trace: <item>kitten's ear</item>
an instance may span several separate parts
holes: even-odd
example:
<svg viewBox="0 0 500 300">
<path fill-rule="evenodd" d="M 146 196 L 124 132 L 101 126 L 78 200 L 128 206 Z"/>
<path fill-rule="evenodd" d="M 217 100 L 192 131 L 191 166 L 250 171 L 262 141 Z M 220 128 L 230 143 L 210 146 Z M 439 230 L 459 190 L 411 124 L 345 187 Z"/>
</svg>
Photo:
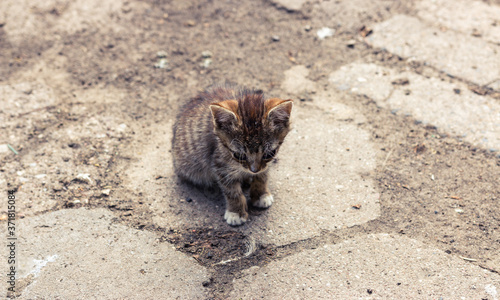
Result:
<svg viewBox="0 0 500 300">
<path fill-rule="evenodd" d="M 214 103 L 209 106 L 212 114 L 213 118 L 214 125 L 216 129 L 228 130 L 232 130 L 237 123 L 238 119 L 237 114 L 238 106 L 238 102 L 235 100 L 226 100 L 218 103 Z"/>
<path fill-rule="evenodd" d="M 285 128 L 288 127 L 292 108 L 293 106 L 293 101 L 290 99 L 284 100 L 277 98 L 272 98 L 265 101 L 265 106 L 267 119 L 274 125 L 276 126 Z"/>
</svg>

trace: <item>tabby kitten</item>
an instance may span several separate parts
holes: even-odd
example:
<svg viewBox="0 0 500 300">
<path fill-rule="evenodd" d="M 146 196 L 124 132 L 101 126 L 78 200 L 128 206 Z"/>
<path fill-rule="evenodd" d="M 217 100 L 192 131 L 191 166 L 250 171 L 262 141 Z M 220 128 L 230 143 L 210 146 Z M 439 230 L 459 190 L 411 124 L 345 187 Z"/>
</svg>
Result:
<svg viewBox="0 0 500 300">
<path fill-rule="evenodd" d="M 292 106 L 292 100 L 284 100 L 276 98 L 265 99 L 263 93 L 227 85 L 212 86 L 188 102 L 181 110 L 174 125 L 173 146 L 174 167 L 178 176 L 197 185 L 207 186 L 218 185 L 226 200 L 225 220 L 231 225 L 240 225 L 248 220 L 247 202 L 242 189 L 242 185 L 250 186 L 250 203 L 256 207 L 267 208 L 273 203 L 273 197 L 267 186 L 268 174 L 268 164 L 276 155 L 280 146 L 290 129 L 290 117 Z"/>
</svg>

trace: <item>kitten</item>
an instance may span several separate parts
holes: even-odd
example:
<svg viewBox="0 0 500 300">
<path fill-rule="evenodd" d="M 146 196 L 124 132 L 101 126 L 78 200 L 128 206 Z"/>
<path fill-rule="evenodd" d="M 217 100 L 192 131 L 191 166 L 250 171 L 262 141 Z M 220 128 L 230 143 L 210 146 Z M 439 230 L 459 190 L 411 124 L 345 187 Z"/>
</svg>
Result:
<svg viewBox="0 0 500 300">
<path fill-rule="evenodd" d="M 211 87 L 188 102 L 181 110 L 174 125 L 173 148 L 174 167 L 178 176 L 197 185 L 207 186 L 218 185 L 226 200 L 225 220 L 231 225 L 240 225 L 248 220 L 247 201 L 243 193 L 242 185 L 250 186 L 250 203 L 256 207 L 267 208 L 273 203 L 273 197 L 267 186 L 268 174 L 268 163 L 273 160 L 290 129 L 290 117 L 292 106 L 292 100 L 284 100 L 276 98 L 265 99 L 263 93 L 225 84 Z"/>
</svg>

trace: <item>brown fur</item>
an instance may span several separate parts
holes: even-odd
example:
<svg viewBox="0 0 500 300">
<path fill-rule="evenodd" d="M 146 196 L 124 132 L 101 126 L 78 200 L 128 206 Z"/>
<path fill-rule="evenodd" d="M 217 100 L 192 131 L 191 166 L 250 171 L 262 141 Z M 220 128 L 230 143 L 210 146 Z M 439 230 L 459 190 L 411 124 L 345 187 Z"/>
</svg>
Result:
<svg viewBox="0 0 500 300">
<path fill-rule="evenodd" d="M 271 194 L 267 186 L 267 164 L 273 159 L 289 130 L 290 124 L 289 120 L 292 107 L 292 101 L 273 98 L 266 100 L 262 93 L 256 92 L 227 85 L 211 87 L 188 102 L 179 113 L 174 127 L 173 148 L 174 165 L 177 175 L 183 179 L 199 185 L 209 186 L 217 184 L 225 195 L 227 206 L 227 212 L 236 213 L 245 222 L 247 217 L 247 204 L 241 188 L 242 182 L 250 182 L 250 202 L 255 205 L 261 197 Z"/>
</svg>

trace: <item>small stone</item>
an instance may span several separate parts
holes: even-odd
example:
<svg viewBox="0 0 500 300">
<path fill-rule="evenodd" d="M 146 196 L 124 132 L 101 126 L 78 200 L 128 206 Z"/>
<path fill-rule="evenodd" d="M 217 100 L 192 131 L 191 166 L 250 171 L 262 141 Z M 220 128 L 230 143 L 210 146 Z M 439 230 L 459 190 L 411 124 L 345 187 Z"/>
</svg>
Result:
<svg viewBox="0 0 500 300">
<path fill-rule="evenodd" d="M 9 151 L 9 149 L 7 145 L 8 144 L 4 144 L 0 145 L 0 153 L 5 153 Z"/>
<path fill-rule="evenodd" d="M 353 207 L 352 208 L 360 210 L 358 209 L 361 209 L 362 205 L 360 204 L 355 204 L 351 206 Z"/>
<path fill-rule="evenodd" d="M 101 194 L 107 196 L 111 195 L 110 194 L 111 189 L 103 189 L 102 191 L 101 189 Z"/>
<path fill-rule="evenodd" d="M 92 182 L 92 180 L 90 178 L 90 174 L 84 174 L 80 173 L 82 174 L 78 174 L 76 177 L 77 180 L 85 182 L 91 184 Z"/>
<path fill-rule="evenodd" d="M 202 284 L 205 288 L 206 287 L 210 285 L 211 281 L 209 280 L 205 280 L 207 281 L 203 281 Z"/>
<path fill-rule="evenodd" d="M 274 35 L 271 37 L 272 41 L 276 42 L 280 41 L 280 37 L 278 35 Z"/>
<path fill-rule="evenodd" d="M 43 178 L 47 176 L 47 174 L 37 174 L 36 176 L 35 174 L 35 178 L 39 179 Z"/>
<path fill-rule="evenodd" d="M 354 48 L 355 44 L 356 44 L 356 40 L 352 39 L 348 41 L 347 42 L 346 44 L 348 48 Z"/>
<path fill-rule="evenodd" d="M 166 58 L 168 54 L 166 51 L 160 50 L 162 51 L 158 51 L 156 55 L 157 55 L 158 58 Z"/>
<path fill-rule="evenodd" d="M 308 26 L 307 24 L 304 28 L 305 31 L 310 31 L 312 28 L 312 26 L 308 24 Z"/>
<path fill-rule="evenodd" d="M 317 31 L 317 35 L 320 40 L 322 40 L 328 37 L 334 36 L 335 30 L 327 27 L 323 27 Z"/>
<path fill-rule="evenodd" d="M 210 58 L 214 55 L 213 54 L 211 51 L 207 50 L 206 50 L 202 52 L 202 57 L 205 58 Z"/>
<path fill-rule="evenodd" d="M 193 20 L 189 20 L 184 24 L 190 27 L 192 27 L 196 25 L 196 22 Z"/>
</svg>

